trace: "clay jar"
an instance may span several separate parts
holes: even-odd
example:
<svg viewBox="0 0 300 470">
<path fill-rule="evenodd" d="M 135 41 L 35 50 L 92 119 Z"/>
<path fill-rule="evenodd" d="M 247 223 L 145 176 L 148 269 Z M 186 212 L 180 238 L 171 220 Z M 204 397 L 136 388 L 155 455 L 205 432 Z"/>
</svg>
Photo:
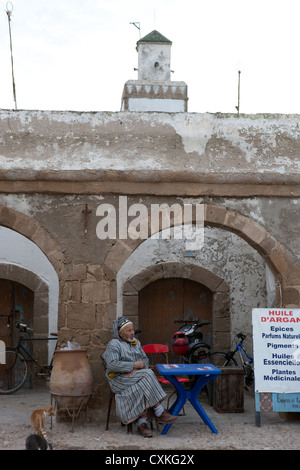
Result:
<svg viewBox="0 0 300 470">
<path fill-rule="evenodd" d="M 89 358 L 85 349 L 78 349 L 74 350 L 61 350 L 55 351 L 54 365 L 52 371 L 50 381 L 50 392 L 56 395 L 67 396 L 84 396 L 92 393 L 93 381 L 91 367 L 89 363 Z"/>
</svg>

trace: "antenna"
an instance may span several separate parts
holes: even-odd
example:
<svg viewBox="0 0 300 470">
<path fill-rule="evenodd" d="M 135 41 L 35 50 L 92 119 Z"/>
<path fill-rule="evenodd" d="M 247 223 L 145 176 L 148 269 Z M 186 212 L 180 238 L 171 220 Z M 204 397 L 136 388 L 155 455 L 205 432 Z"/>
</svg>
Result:
<svg viewBox="0 0 300 470">
<path fill-rule="evenodd" d="M 130 24 L 133 24 L 139 31 L 139 35 L 140 39 L 141 37 L 140 22 L 130 22 Z"/>
<path fill-rule="evenodd" d="M 240 76 L 241 72 L 239 69 L 238 74 L 238 105 L 236 106 L 237 112 L 239 115 L 240 107 Z"/>
<path fill-rule="evenodd" d="M 7 2 L 6 7 L 6 11 L 8 19 L 9 30 L 10 42 L 11 62 L 12 74 L 13 94 L 15 105 L 15 109 L 17 110 L 16 91 L 15 80 L 14 76 L 13 57 L 12 46 L 11 27 L 11 17 L 13 9 L 13 6 L 11 2 Z"/>
</svg>

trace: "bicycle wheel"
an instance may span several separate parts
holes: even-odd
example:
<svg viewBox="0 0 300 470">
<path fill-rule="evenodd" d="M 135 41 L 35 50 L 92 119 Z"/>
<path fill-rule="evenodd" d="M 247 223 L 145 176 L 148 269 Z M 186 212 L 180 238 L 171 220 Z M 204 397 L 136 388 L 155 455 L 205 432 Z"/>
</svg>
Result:
<svg viewBox="0 0 300 470">
<path fill-rule="evenodd" d="M 20 389 L 23 385 L 26 379 L 28 370 L 26 361 L 22 354 L 13 349 L 7 348 L 6 351 L 6 364 L 0 364 L 0 394 L 10 394 L 15 392 Z"/>
<path fill-rule="evenodd" d="M 229 356 L 226 352 L 217 351 L 210 354 L 211 363 L 217 367 L 223 367 L 238 366 L 238 365 L 234 357 Z"/>
</svg>

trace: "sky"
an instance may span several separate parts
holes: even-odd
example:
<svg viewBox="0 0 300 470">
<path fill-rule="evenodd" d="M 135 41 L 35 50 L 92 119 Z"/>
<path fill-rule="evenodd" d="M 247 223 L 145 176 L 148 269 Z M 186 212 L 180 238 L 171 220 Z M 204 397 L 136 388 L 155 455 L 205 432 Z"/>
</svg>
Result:
<svg viewBox="0 0 300 470">
<path fill-rule="evenodd" d="M 171 58 L 172 80 L 186 82 L 189 96 L 188 111 L 195 113 L 236 113 L 238 102 L 238 79 L 240 75 L 240 112 L 248 114 L 274 113 L 287 114 L 300 114 L 300 80 L 299 39 L 300 0 L 78 0 L 14 0 L 10 2 L 0 0 L 0 109 L 14 109 L 10 46 L 7 10 L 13 8 L 11 19 L 11 29 L 17 108 L 35 110 L 120 111 L 123 87 L 126 81 L 138 78 L 136 71 L 138 60 L 135 42 L 155 29 L 172 41 Z M 140 30 L 134 26 L 133 22 L 140 23 Z"/>
</svg>

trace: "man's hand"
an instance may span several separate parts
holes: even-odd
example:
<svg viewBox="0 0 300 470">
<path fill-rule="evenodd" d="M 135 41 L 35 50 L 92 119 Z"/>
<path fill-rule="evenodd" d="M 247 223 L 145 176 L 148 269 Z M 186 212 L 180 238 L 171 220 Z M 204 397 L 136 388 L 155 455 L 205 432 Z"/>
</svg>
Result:
<svg viewBox="0 0 300 470">
<path fill-rule="evenodd" d="M 134 369 L 141 369 L 146 368 L 146 366 L 144 362 L 145 361 L 138 361 L 134 362 Z"/>
<path fill-rule="evenodd" d="M 128 376 L 129 376 L 133 374 L 136 370 L 146 368 L 146 366 L 144 362 L 145 361 L 138 361 L 134 362 L 134 367 L 132 371 L 128 373 L 125 374 Z"/>
</svg>

